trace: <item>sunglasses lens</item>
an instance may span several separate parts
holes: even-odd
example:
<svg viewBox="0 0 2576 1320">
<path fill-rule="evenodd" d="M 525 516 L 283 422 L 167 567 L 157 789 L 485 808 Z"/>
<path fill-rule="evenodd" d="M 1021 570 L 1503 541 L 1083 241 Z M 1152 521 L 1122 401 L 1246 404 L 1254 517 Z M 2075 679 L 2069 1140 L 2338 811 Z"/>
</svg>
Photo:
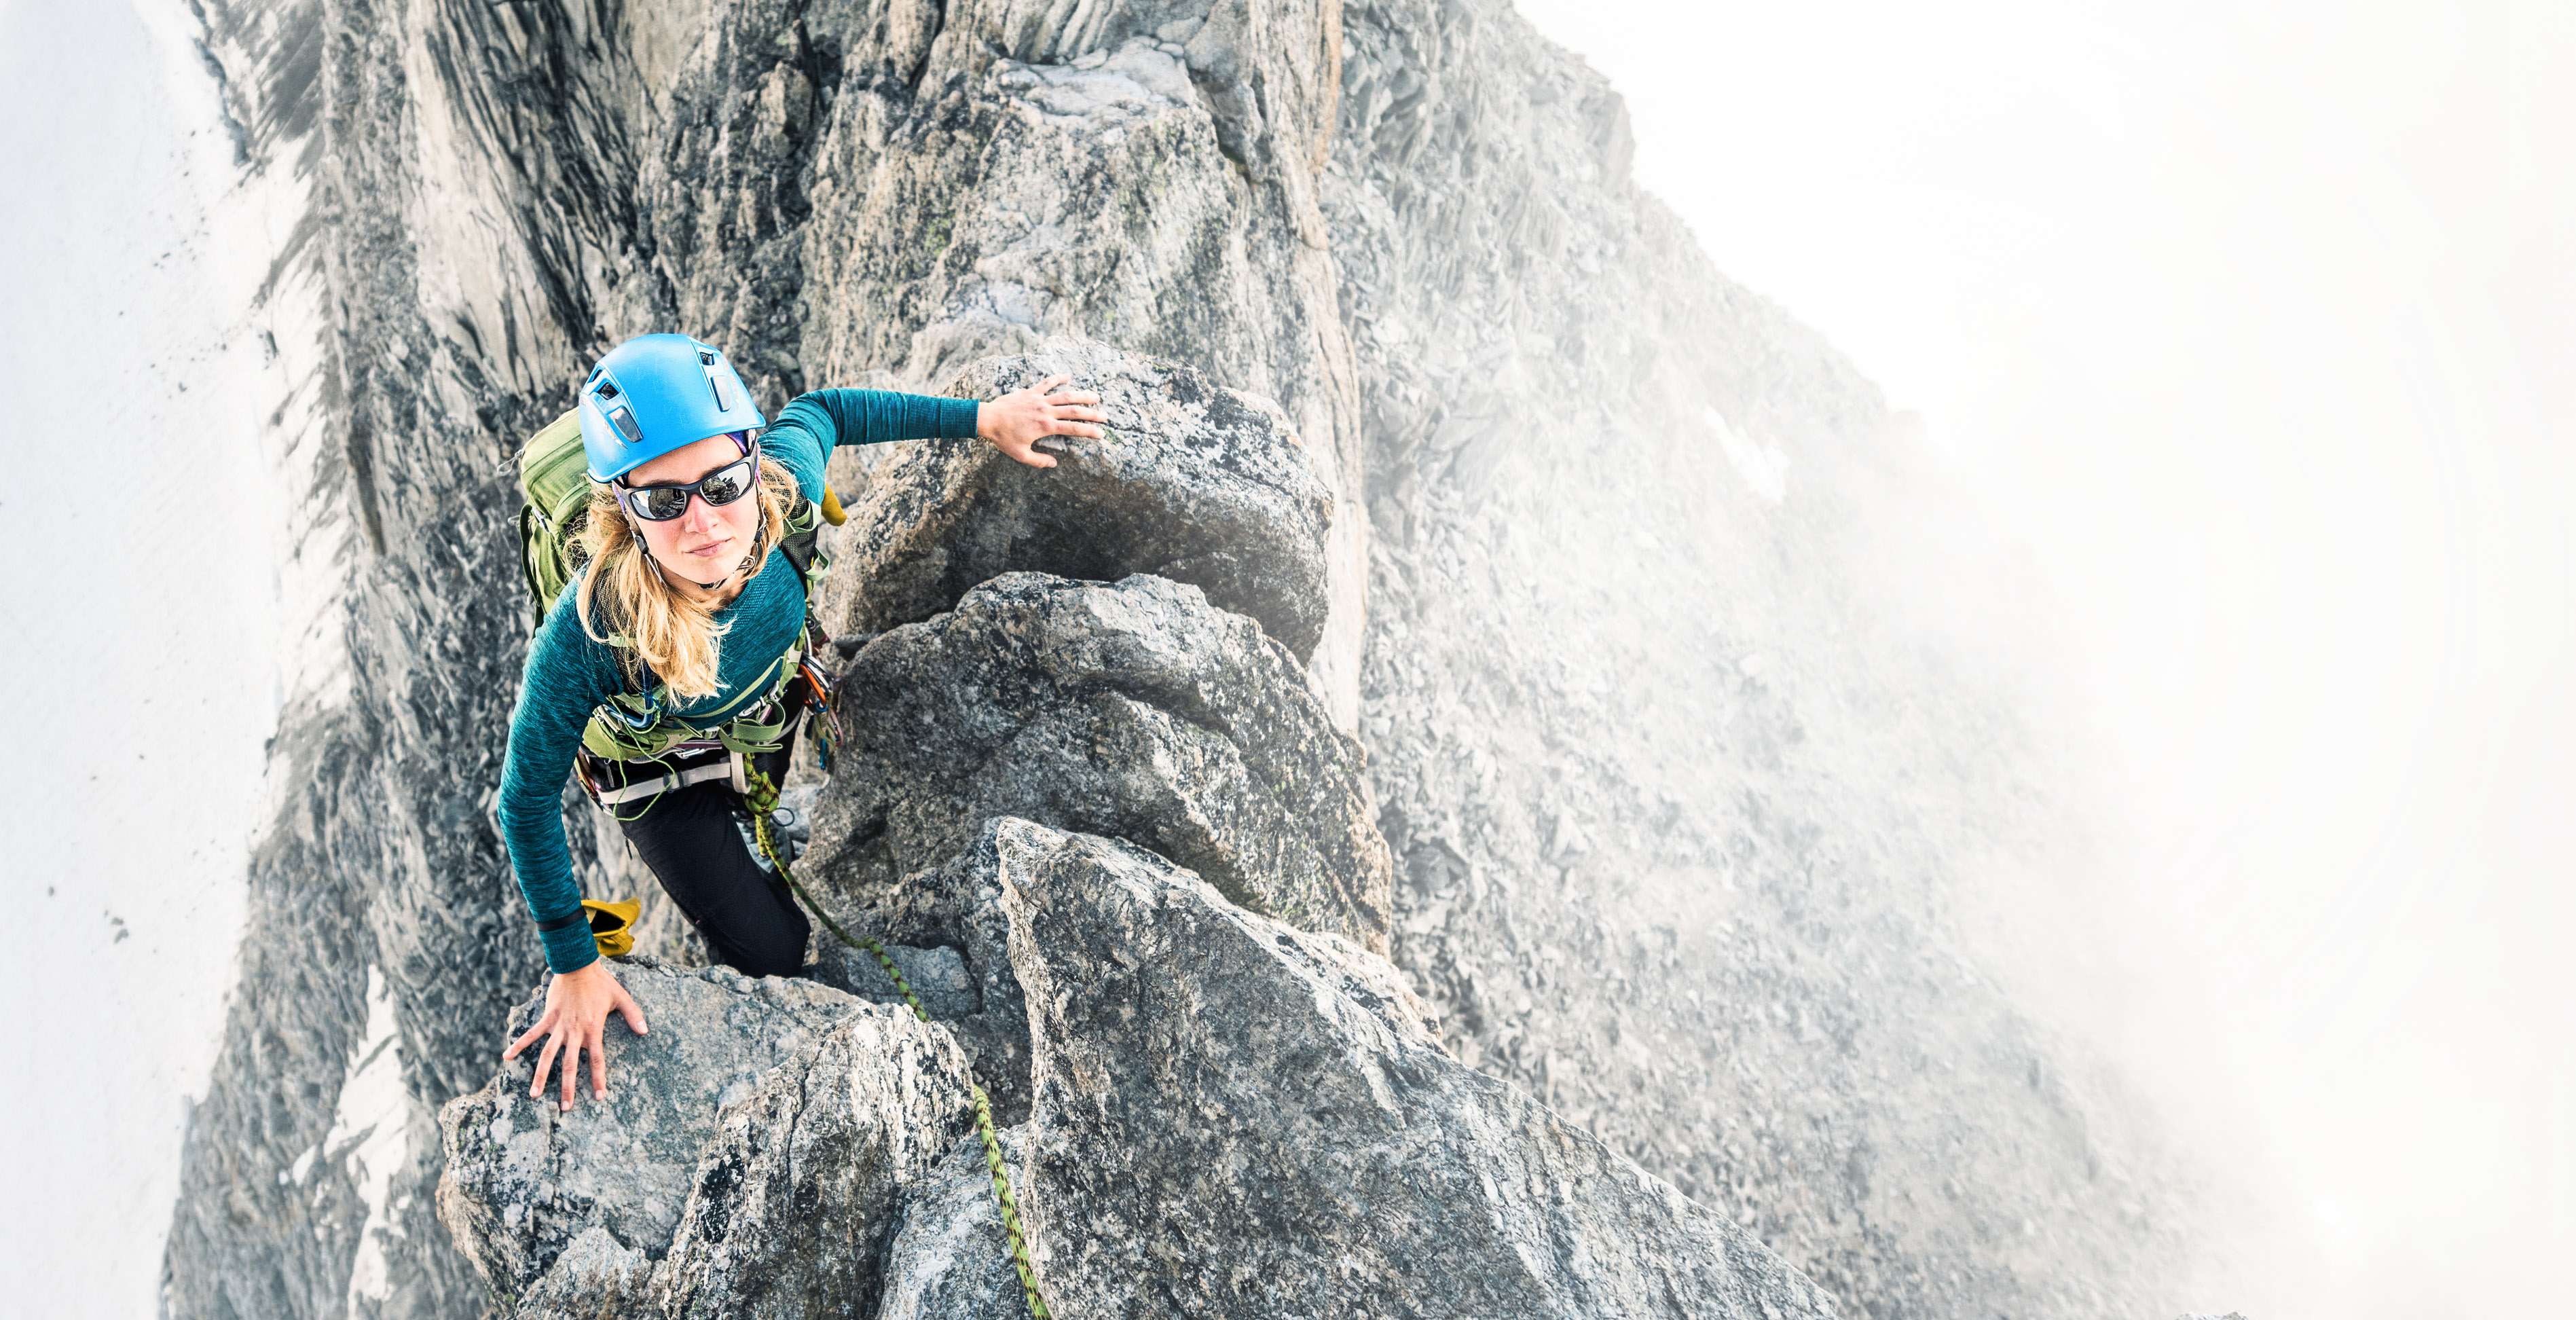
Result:
<svg viewBox="0 0 2576 1320">
<path fill-rule="evenodd" d="M 709 476 L 699 483 L 699 494 L 710 506 L 721 506 L 729 504 L 740 498 L 750 487 L 754 461 L 746 459 Z"/>
<path fill-rule="evenodd" d="M 651 521 L 668 521 L 682 516 L 686 511 L 690 495 L 693 491 L 711 507 L 728 505 L 746 494 L 757 480 L 759 455 L 755 452 L 693 483 L 682 486 L 657 486 L 623 491 L 622 495 L 627 507 L 640 518 Z"/>
<path fill-rule="evenodd" d="M 657 486 L 629 493 L 629 503 L 638 515 L 648 520 L 663 521 L 678 518 L 686 511 L 689 495 L 688 490 Z"/>
</svg>

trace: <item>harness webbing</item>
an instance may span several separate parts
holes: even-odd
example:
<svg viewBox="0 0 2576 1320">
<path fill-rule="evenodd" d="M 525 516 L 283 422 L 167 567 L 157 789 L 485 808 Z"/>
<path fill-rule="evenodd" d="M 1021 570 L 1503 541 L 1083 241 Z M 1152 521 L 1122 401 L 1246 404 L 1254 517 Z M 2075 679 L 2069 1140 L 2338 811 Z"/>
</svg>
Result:
<svg viewBox="0 0 2576 1320">
<path fill-rule="evenodd" d="M 854 936 L 832 918 L 793 874 L 781 849 L 774 842 L 772 813 L 778 805 L 778 788 L 766 773 L 750 769 L 745 803 L 751 812 L 755 834 L 763 854 L 825 927 L 846 946 L 870 952 L 919 1020 L 931 1021 L 925 1008 L 880 941 L 871 936 Z M 1051 1314 L 1039 1293 L 992 1117 L 987 1092 L 969 1079 L 977 1127 L 1009 1245 L 1009 1252 L 1033 1320 L 1051 1320 Z"/>
<path fill-rule="evenodd" d="M 735 757 L 687 769 L 666 773 L 653 779 L 632 783 L 620 788 L 602 788 L 595 793 L 595 799 L 602 807 L 612 807 L 640 799 L 657 798 L 664 793 L 703 782 L 728 781 L 734 777 Z"/>
</svg>

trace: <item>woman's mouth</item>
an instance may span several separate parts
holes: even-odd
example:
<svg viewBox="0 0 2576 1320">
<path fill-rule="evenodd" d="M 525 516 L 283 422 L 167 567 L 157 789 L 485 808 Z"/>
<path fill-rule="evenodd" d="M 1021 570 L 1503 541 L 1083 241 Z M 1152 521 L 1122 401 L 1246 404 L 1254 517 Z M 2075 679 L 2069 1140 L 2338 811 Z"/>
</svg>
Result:
<svg viewBox="0 0 2576 1320">
<path fill-rule="evenodd" d="M 725 541 L 716 541 L 701 547 L 686 550 L 686 554 L 700 558 L 711 558 L 721 552 L 729 542 Z"/>
</svg>

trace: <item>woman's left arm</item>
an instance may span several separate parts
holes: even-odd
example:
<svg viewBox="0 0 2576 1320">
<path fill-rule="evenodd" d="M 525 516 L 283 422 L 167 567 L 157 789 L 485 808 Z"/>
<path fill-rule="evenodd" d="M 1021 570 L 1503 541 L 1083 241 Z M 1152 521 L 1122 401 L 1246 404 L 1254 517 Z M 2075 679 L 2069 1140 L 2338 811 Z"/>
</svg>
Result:
<svg viewBox="0 0 2576 1320">
<path fill-rule="evenodd" d="M 1060 390 L 1070 377 L 1057 376 L 986 402 L 865 389 L 824 389 L 803 394 L 783 408 L 764 439 L 764 448 L 794 471 L 809 496 L 820 498 L 824 461 L 833 447 L 923 438 L 981 437 L 1018 461 L 1036 467 L 1054 467 L 1055 460 L 1032 447 L 1049 434 L 1102 439 L 1097 394 Z"/>
</svg>

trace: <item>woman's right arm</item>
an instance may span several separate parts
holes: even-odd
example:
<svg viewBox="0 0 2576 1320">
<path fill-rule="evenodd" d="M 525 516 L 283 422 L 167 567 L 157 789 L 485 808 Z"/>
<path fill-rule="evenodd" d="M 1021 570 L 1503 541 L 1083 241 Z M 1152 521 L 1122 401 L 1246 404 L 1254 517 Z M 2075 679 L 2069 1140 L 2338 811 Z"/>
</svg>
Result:
<svg viewBox="0 0 2576 1320">
<path fill-rule="evenodd" d="M 615 660 L 602 645 L 587 637 L 573 609 L 579 580 L 566 588 L 532 642 L 502 768 L 497 812 L 512 865 L 531 916 L 537 921 L 550 971 L 546 1008 L 539 1021 L 503 1053 L 512 1060 L 542 1034 L 549 1040 L 536 1065 L 530 1096 L 541 1095 L 560 1055 L 561 1105 L 570 1109 L 580 1054 L 586 1049 L 591 1057 L 594 1099 L 606 1096 L 607 1071 L 601 1038 L 608 1012 L 620 1012 L 633 1032 L 645 1033 L 643 1013 L 598 955 L 580 900 L 562 825 L 562 793 L 591 711 L 620 685 Z"/>
<path fill-rule="evenodd" d="M 598 956 L 587 926 L 563 828 L 562 797 L 590 713 L 618 687 L 616 663 L 606 647 L 587 637 L 574 609 L 579 579 L 566 587 L 532 640 L 502 766 L 497 811 L 512 866 L 531 917 L 538 923 L 549 969 L 559 974 L 577 971 Z"/>
</svg>

